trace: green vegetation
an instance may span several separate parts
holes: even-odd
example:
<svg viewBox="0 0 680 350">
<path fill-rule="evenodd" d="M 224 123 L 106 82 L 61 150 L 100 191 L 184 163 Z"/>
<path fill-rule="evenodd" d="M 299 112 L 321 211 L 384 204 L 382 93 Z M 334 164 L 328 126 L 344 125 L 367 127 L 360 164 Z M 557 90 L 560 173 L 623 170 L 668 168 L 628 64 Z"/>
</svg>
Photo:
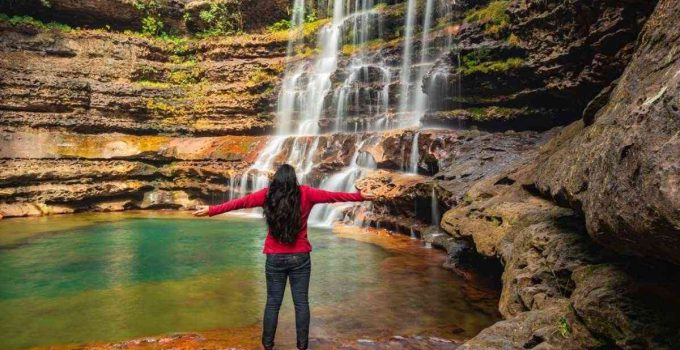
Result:
<svg viewBox="0 0 680 350">
<path fill-rule="evenodd" d="M 489 107 L 473 107 L 451 111 L 451 113 L 469 118 L 474 121 L 479 122 L 486 122 L 496 120 L 507 120 L 511 119 L 521 110 L 496 106 L 491 106 Z M 463 202 L 466 202 L 465 197 Z"/>
<path fill-rule="evenodd" d="M 572 330 L 566 318 L 564 316 L 560 318 L 558 322 L 558 329 L 561 335 L 565 338 L 572 333 Z"/>
<path fill-rule="evenodd" d="M 378 48 L 384 44 L 384 40 L 379 38 L 380 39 L 375 39 L 367 42 L 360 45 L 348 44 L 344 45 L 341 50 L 344 55 L 351 55 L 357 52 L 362 49 L 366 49 L 370 50 Z"/>
<path fill-rule="evenodd" d="M 507 8 L 511 1 L 507 0 L 496 0 L 490 2 L 487 6 L 476 10 L 472 10 L 466 14 L 465 19 L 468 22 L 479 22 L 483 25 L 485 33 L 490 35 L 499 36 L 506 30 L 509 24 L 509 18 L 506 12 Z"/>
<path fill-rule="evenodd" d="M 506 40 L 508 44 L 513 46 L 517 46 L 520 44 L 520 40 L 518 36 L 516 34 L 512 33 L 511 33 Z"/>
<path fill-rule="evenodd" d="M 287 19 L 282 19 L 278 21 L 267 27 L 267 31 L 272 32 L 284 31 L 290 29 L 292 25 L 291 20 Z"/>
<path fill-rule="evenodd" d="M 481 73 L 502 72 L 521 67 L 524 63 L 524 59 L 520 57 L 511 57 L 504 60 L 495 60 L 490 50 L 485 48 L 481 48 L 463 56 L 461 60 L 460 70 L 462 74 L 467 75 L 475 73 Z"/>
<path fill-rule="evenodd" d="M 307 37 L 311 35 L 316 33 L 319 29 L 330 22 L 330 18 L 322 18 L 324 19 L 319 19 L 312 22 L 308 22 L 303 25 L 302 33 L 304 37 Z"/>
<path fill-rule="evenodd" d="M 45 30 L 56 30 L 64 32 L 69 32 L 73 30 L 69 25 L 53 22 L 46 23 L 29 16 L 13 16 L 11 17 L 4 14 L 0 14 L 0 21 L 5 22 L 13 26 L 21 26 L 23 25 L 30 26 Z"/>
<path fill-rule="evenodd" d="M 206 26 L 205 30 L 198 34 L 201 37 L 206 37 L 237 34 L 243 31 L 243 18 L 240 1 L 221 1 L 217 2 L 211 2 L 209 8 L 199 12 L 199 17 Z"/>
<path fill-rule="evenodd" d="M 135 82 L 138 86 L 143 88 L 158 89 L 168 89 L 172 87 L 169 83 L 163 82 L 159 82 L 147 80 L 140 80 Z"/>
<path fill-rule="evenodd" d="M 263 83 L 270 82 L 277 77 L 276 74 L 272 74 L 269 70 L 262 69 L 258 69 L 250 74 L 246 83 L 246 86 L 251 87 L 257 86 Z"/>
<path fill-rule="evenodd" d="M 470 65 L 470 63 L 463 63 L 460 68 L 463 75 L 467 75 L 475 73 L 482 73 L 503 72 L 521 67 L 524 63 L 524 59 L 517 57 L 512 57 L 504 60 L 481 62 L 475 65 Z"/>
<path fill-rule="evenodd" d="M 161 18 L 161 12 L 162 4 L 157 0 L 136 0 L 132 3 L 136 10 L 142 13 L 144 17 L 142 19 L 141 24 L 143 33 L 151 35 L 159 35 L 164 32 L 164 23 Z"/>
<path fill-rule="evenodd" d="M 380 2 L 374 6 L 373 10 L 378 11 L 383 11 L 387 8 L 387 4 L 383 2 Z"/>
<path fill-rule="evenodd" d="M 311 9 L 305 17 L 303 25 L 303 32 L 306 37 L 311 29 L 314 33 L 321 26 L 315 26 L 320 22 L 318 21 L 323 21 L 324 24 L 328 22 L 328 19 L 318 19 L 315 9 Z M 267 27 L 267 31 L 271 33 L 275 33 L 285 31 L 292 29 L 294 30 L 292 21 L 289 19 L 282 19 L 278 21 Z"/>
</svg>

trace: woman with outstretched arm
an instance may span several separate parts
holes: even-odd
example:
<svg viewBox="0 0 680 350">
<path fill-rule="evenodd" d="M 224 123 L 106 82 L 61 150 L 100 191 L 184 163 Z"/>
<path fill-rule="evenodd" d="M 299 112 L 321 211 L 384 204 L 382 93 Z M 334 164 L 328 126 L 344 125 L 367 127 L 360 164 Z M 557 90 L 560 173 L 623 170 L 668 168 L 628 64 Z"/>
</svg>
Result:
<svg viewBox="0 0 680 350">
<path fill-rule="evenodd" d="M 286 284 L 289 279 L 294 304 L 297 335 L 297 349 L 307 350 L 310 316 L 308 295 L 311 267 L 310 252 L 312 248 L 307 236 L 307 220 L 312 207 L 319 203 L 328 203 L 373 200 L 375 196 L 363 193 L 332 192 L 298 184 L 294 168 L 287 164 L 283 164 L 276 171 L 270 186 L 240 198 L 216 206 L 201 206 L 193 214 L 197 216 L 212 216 L 233 210 L 246 208 L 263 207 L 268 229 L 263 251 L 266 256 L 266 268 L 267 300 L 264 313 L 262 339 L 264 350 L 274 349 L 274 339 L 278 321 L 279 310 L 283 299 Z"/>
</svg>

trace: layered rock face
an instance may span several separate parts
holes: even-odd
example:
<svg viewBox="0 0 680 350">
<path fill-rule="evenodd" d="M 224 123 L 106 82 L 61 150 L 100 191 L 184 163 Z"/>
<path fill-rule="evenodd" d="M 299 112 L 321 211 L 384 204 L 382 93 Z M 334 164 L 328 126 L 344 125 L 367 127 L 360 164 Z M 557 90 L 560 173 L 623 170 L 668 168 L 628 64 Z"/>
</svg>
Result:
<svg viewBox="0 0 680 350">
<path fill-rule="evenodd" d="M 230 178 L 235 177 L 255 159 L 266 138 L 242 136 L 264 134 L 273 128 L 272 103 L 276 96 L 276 84 L 285 56 L 287 35 L 257 34 L 205 39 L 185 38 L 163 39 L 131 33 L 115 33 L 102 30 L 84 30 L 48 25 L 32 20 L 2 19 L 0 23 L 0 123 L 3 137 L 0 148 L 3 160 L 1 212 L 3 216 L 39 215 L 87 210 L 120 210 L 134 208 L 188 207 L 200 200 L 209 202 L 225 199 L 232 192 Z M 64 4 L 54 2 L 54 11 L 58 13 Z"/>
<path fill-rule="evenodd" d="M 12 24 L 4 20 L 0 25 L 3 32 L 0 48 L 2 55 L 0 63 L 2 98 L 0 105 L 1 126 L 27 126 L 37 128 L 59 128 L 88 133 L 105 132 L 121 132 L 131 134 L 182 134 L 186 135 L 231 134 L 261 134 L 272 128 L 271 105 L 275 80 L 282 68 L 282 62 L 285 55 L 285 38 L 260 36 L 207 40 L 195 42 L 167 42 L 101 31 L 61 30 L 46 30 L 25 24 Z"/>
<path fill-rule="evenodd" d="M 87 210 L 112 211 L 136 208 L 169 208 L 188 207 L 198 203 L 199 198 L 208 201 L 226 200 L 231 190 L 229 179 L 237 175 L 253 161 L 266 138 L 262 137 L 236 136 L 185 138 L 162 136 L 137 136 L 116 134 L 88 135 L 65 132 L 6 131 L 0 145 L 1 168 L 0 176 L 3 186 L 0 196 L 0 210 L 4 216 L 42 215 Z"/>
<path fill-rule="evenodd" d="M 457 5 L 463 7 L 482 4 L 476 10 L 468 11 L 458 35 L 459 44 L 448 58 L 440 60 L 422 84 L 438 99 L 437 103 L 425 117 L 424 123 L 436 125 L 474 125 L 489 129 L 542 130 L 580 118 L 584 108 L 595 95 L 621 74 L 632 52 L 635 39 L 647 17 L 656 3 L 652 1 L 527 1 L 464 1 Z"/>
</svg>

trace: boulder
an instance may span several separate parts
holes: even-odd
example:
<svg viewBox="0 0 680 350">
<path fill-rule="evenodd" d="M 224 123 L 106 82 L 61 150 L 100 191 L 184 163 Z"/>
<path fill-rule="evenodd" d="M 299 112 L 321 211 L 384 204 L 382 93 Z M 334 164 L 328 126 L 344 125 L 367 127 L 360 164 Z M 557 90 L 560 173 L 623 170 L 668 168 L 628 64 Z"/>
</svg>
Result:
<svg viewBox="0 0 680 350">
<path fill-rule="evenodd" d="M 657 258 L 680 264 L 680 143 L 678 137 L 680 126 L 680 36 L 675 21 L 680 15 L 680 2 L 665 0 L 660 2 L 644 28 L 631 62 L 611 94 L 607 104 L 596 113 L 591 125 L 586 126 L 580 121 L 566 129 L 544 149 L 532 184 L 541 192 L 553 198 L 559 203 L 583 213 L 589 235 L 599 243 L 627 254 Z"/>
</svg>

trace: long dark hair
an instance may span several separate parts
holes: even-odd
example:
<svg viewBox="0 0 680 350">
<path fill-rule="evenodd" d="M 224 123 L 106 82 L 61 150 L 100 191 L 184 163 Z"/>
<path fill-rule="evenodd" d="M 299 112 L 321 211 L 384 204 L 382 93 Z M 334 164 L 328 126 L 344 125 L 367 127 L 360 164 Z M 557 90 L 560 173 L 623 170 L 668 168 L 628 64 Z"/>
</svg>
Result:
<svg viewBox="0 0 680 350">
<path fill-rule="evenodd" d="M 289 245 L 295 242 L 301 226 L 300 195 L 300 191 L 295 171 L 293 167 L 287 164 L 282 164 L 275 173 L 269 187 L 264 206 L 264 213 L 271 235 L 281 243 Z"/>
</svg>

